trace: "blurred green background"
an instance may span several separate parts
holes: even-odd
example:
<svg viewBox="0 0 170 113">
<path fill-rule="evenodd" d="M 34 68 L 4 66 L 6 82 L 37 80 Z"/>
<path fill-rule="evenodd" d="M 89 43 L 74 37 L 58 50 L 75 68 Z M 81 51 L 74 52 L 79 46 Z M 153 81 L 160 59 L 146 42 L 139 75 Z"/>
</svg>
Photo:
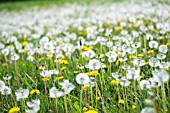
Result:
<svg viewBox="0 0 170 113">
<path fill-rule="evenodd" d="M 87 5 L 90 4 L 100 4 L 114 2 L 120 2 L 124 1 L 131 2 L 133 1 L 138 2 L 144 1 L 161 2 L 168 3 L 169 5 L 170 1 L 170 0 L 0 0 L 0 11 L 5 9 L 10 11 L 15 10 L 20 10 L 26 8 L 28 8 L 36 6 L 41 7 L 41 6 L 44 7 L 51 7 L 53 5 L 54 7 L 54 5 L 58 6 L 68 3 L 72 3 L 83 4 L 81 5 L 85 4 Z"/>
<path fill-rule="evenodd" d="M 124 0 L 0 0 L 0 10 L 6 9 L 9 10 L 20 10 L 20 9 L 32 7 L 37 6 L 50 7 L 52 5 L 58 5 L 58 6 L 68 3 L 86 4 L 96 3 L 94 4 L 98 3 L 100 4 L 106 2 L 117 2 L 126 1 Z"/>
</svg>

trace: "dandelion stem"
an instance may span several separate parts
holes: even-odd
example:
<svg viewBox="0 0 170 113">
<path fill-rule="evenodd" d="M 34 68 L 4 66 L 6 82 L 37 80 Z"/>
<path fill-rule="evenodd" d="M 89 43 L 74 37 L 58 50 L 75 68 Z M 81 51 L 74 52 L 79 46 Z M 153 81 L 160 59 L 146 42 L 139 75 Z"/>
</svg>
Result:
<svg viewBox="0 0 170 113">
<path fill-rule="evenodd" d="M 93 108 L 93 93 L 92 86 L 90 87 L 91 89 L 91 102 Z"/>
<path fill-rule="evenodd" d="M 80 98 L 80 113 L 82 112 L 82 96 L 83 90 L 81 86 Z"/>
<path fill-rule="evenodd" d="M 15 59 L 14 64 L 14 66 L 16 74 L 16 81 L 17 79 L 18 88 L 20 88 L 20 84 L 18 76 L 17 64 Z"/>
<path fill-rule="evenodd" d="M 165 90 L 164 83 L 162 83 L 161 88 L 162 92 L 163 104 L 163 108 L 165 113 L 167 112 L 166 101 L 166 97 Z"/>
<path fill-rule="evenodd" d="M 48 98 L 46 85 L 46 81 L 44 81 L 44 84 L 45 94 L 47 102 L 48 102 Z"/>
<path fill-rule="evenodd" d="M 4 113 L 4 102 L 2 94 L 0 92 L 1 98 L 2 103 L 1 101 L 2 108 L 2 113 Z"/>
<path fill-rule="evenodd" d="M 65 113 L 68 113 L 67 104 L 66 99 L 66 95 L 64 95 L 64 103 L 65 109 Z"/>
<path fill-rule="evenodd" d="M 58 113 L 58 98 L 55 99 L 56 112 L 57 113 Z"/>
<path fill-rule="evenodd" d="M 134 93 L 136 106 L 137 106 L 137 100 L 136 97 L 137 99 L 136 88 L 136 81 L 134 79 Z"/>
<path fill-rule="evenodd" d="M 69 98 L 69 100 L 71 111 L 72 109 L 72 103 L 70 98 L 70 94 L 68 94 Z"/>
<path fill-rule="evenodd" d="M 95 79 L 95 81 L 96 82 L 96 88 L 98 90 L 99 96 L 100 96 L 102 103 L 102 106 L 104 111 L 104 113 L 108 113 L 106 112 L 106 109 L 104 105 L 104 101 L 101 95 L 101 93 L 97 83 Z M 96 79 L 96 78 L 95 78 Z M 96 100 L 97 100 L 97 99 Z"/>
</svg>

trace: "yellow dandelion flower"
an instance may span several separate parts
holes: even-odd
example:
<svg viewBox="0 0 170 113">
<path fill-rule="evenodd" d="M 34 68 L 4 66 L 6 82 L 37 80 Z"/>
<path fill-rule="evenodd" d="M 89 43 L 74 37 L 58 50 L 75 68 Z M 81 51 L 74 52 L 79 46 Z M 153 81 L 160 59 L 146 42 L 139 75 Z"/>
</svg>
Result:
<svg viewBox="0 0 170 113">
<path fill-rule="evenodd" d="M 121 98 L 118 102 L 118 103 L 123 104 L 126 102 L 122 99 Z"/>
<path fill-rule="evenodd" d="M 52 40 L 55 39 L 55 38 L 52 34 L 49 38 Z"/>
<path fill-rule="evenodd" d="M 59 76 L 61 77 L 57 77 L 56 80 L 60 80 L 64 79 L 64 76 Z"/>
<path fill-rule="evenodd" d="M 53 53 L 51 51 L 47 51 L 46 54 L 49 55 Z"/>
<path fill-rule="evenodd" d="M 170 47 L 170 42 L 167 42 L 166 45 Z"/>
<path fill-rule="evenodd" d="M 81 35 L 84 33 L 80 31 L 76 34 Z"/>
<path fill-rule="evenodd" d="M 134 105 L 132 105 L 132 109 L 135 109 L 137 107 Z"/>
<path fill-rule="evenodd" d="M 42 61 L 46 58 L 42 57 L 38 59 L 40 60 L 38 61 Z"/>
<path fill-rule="evenodd" d="M 29 43 L 27 41 L 23 41 L 22 44 L 22 46 L 25 46 Z"/>
<path fill-rule="evenodd" d="M 58 56 L 62 59 L 64 59 L 66 57 L 63 55 Z"/>
<path fill-rule="evenodd" d="M 46 77 L 41 80 L 45 81 L 49 81 L 51 79 Z"/>
<path fill-rule="evenodd" d="M 143 74 L 142 76 L 141 74 L 140 78 L 144 78 Z"/>
<path fill-rule="evenodd" d="M 86 73 L 89 77 L 90 73 L 91 72 L 86 72 L 85 75 Z"/>
<path fill-rule="evenodd" d="M 170 68 L 165 68 L 165 70 L 169 71 L 170 69 Z"/>
<path fill-rule="evenodd" d="M 148 65 L 150 63 L 146 62 L 145 61 L 145 65 Z"/>
<path fill-rule="evenodd" d="M 99 113 L 97 111 L 93 110 L 88 110 L 88 111 L 84 113 Z"/>
<path fill-rule="evenodd" d="M 117 80 L 112 80 L 111 83 L 113 85 L 115 85 L 119 83 Z"/>
<path fill-rule="evenodd" d="M 8 113 L 15 113 L 21 110 L 20 109 L 19 107 L 14 107 L 10 109 Z"/>
<path fill-rule="evenodd" d="M 117 60 L 116 63 L 116 65 L 119 65 L 119 60 Z"/>
<path fill-rule="evenodd" d="M 96 100 L 100 100 L 100 97 L 96 97 Z"/>
<path fill-rule="evenodd" d="M 145 56 L 143 54 L 138 54 L 137 56 L 141 57 Z"/>
<path fill-rule="evenodd" d="M 40 91 L 36 89 L 33 89 L 30 93 L 31 95 L 35 93 L 38 94 L 40 94 Z"/>
<path fill-rule="evenodd" d="M 61 59 L 60 64 L 68 64 L 68 61 L 66 60 L 62 60 Z"/>
<path fill-rule="evenodd" d="M 88 109 L 89 108 L 83 107 L 83 111 L 87 111 Z"/>
<path fill-rule="evenodd" d="M 82 88 L 84 90 L 90 87 L 89 85 L 83 85 Z"/>
<path fill-rule="evenodd" d="M 79 73 L 79 71 L 74 71 L 75 74 Z"/>
<path fill-rule="evenodd" d="M 39 69 L 42 70 L 46 69 L 46 67 L 44 66 L 40 66 Z"/>
<path fill-rule="evenodd" d="M 134 55 L 130 55 L 129 58 L 132 59 L 133 59 L 138 57 Z"/>
<path fill-rule="evenodd" d="M 151 50 L 147 50 L 149 51 L 146 53 L 151 54 L 155 51 Z"/>
<path fill-rule="evenodd" d="M 93 48 L 93 46 L 88 46 L 90 47 L 84 46 L 82 46 L 81 49 L 85 51 L 90 50 L 94 49 Z"/>
<path fill-rule="evenodd" d="M 99 75 L 98 71 L 94 70 L 90 72 L 91 77 L 92 76 L 96 76 Z"/>
<path fill-rule="evenodd" d="M 66 69 L 65 65 L 64 67 L 60 68 L 60 71 L 64 71 L 62 70 Z"/>
<path fill-rule="evenodd" d="M 122 26 L 118 26 L 117 29 L 118 30 L 123 30 L 123 27 Z"/>
</svg>

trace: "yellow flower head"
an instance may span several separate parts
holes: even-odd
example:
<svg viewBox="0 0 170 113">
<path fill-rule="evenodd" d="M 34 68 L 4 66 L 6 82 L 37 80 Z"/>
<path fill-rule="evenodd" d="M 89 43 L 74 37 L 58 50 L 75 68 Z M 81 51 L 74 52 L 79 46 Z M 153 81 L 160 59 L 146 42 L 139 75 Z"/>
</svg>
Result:
<svg viewBox="0 0 170 113">
<path fill-rule="evenodd" d="M 124 104 L 125 101 L 122 99 L 121 98 L 118 102 L 118 103 L 123 104 Z"/>
<path fill-rule="evenodd" d="M 59 76 L 61 77 L 57 77 L 56 80 L 60 80 L 64 79 L 64 76 Z"/>
<path fill-rule="evenodd" d="M 137 107 L 134 105 L 132 105 L 132 109 L 135 109 Z"/>
<path fill-rule="evenodd" d="M 14 107 L 10 109 L 8 113 L 15 113 L 21 110 L 20 109 L 19 107 Z"/>
<path fill-rule="evenodd" d="M 143 57 L 143 54 L 138 54 L 139 57 Z"/>
<path fill-rule="evenodd" d="M 44 66 L 40 66 L 39 69 L 42 70 L 46 69 L 46 67 Z"/>
<path fill-rule="evenodd" d="M 66 60 L 62 60 L 61 59 L 60 64 L 68 64 L 68 61 Z"/>
<path fill-rule="evenodd" d="M 81 49 L 85 51 L 90 50 L 94 49 L 93 48 L 93 46 L 88 46 L 90 47 L 84 46 L 82 46 Z"/>
<path fill-rule="evenodd" d="M 148 50 L 148 54 L 151 54 L 155 51 L 152 50 Z"/>
<path fill-rule="evenodd" d="M 111 83 L 113 85 L 115 85 L 119 83 L 117 80 L 112 80 Z"/>
<path fill-rule="evenodd" d="M 117 60 L 116 63 L 116 65 L 119 65 L 119 60 Z"/>
<path fill-rule="evenodd" d="M 46 77 L 41 80 L 45 81 L 49 81 L 50 79 L 51 78 L 46 78 Z"/>
<path fill-rule="evenodd" d="M 130 55 L 129 58 L 132 59 L 133 59 L 138 57 L 134 55 Z"/>
<path fill-rule="evenodd" d="M 38 59 L 40 60 L 38 61 L 43 61 L 44 59 L 44 57 L 42 57 Z"/>
<path fill-rule="evenodd" d="M 90 87 L 89 85 L 83 85 L 82 88 L 84 90 Z"/>
<path fill-rule="evenodd" d="M 96 97 L 96 100 L 100 100 L 100 97 Z"/>
<path fill-rule="evenodd" d="M 167 42 L 166 45 L 170 47 L 170 42 Z"/>
<path fill-rule="evenodd" d="M 66 69 L 65 65 L 64 67 L 60 68 L 60 71 L 64 71 L 62 70 Z"/>
<path fill-rule="evenodd" d="M 89 108 L 83 107 L 83 111 L 87 111 L 88 109 Z"/>
<path fill-rule="evenodd" d="M 40 94 L 40 91 L 36 89 L 33 89 L 30 93 L 31 95 L 35 93 L 38 94 Z"/>
<path fill-rule="evenodd" d="M 90 72 L 91 77 L 92 76 L 96 76 L 99 75 L 98 71 L 94 70 Z"/>
<path fill-rule="evenodd" d="M 88 110 L 88 111 L 84 113 L 99 113 L 97 111 L 93 110 Z"/>
<path fill-rule="evenodd" d="M 79 73 L 79 71 L 74 71 L 75 74 Z"/>
<path fill-rule="evenodd" d="M 117 29 L 119 30 L 123 30 L 123 27 L 122 26 L 118 26 Z"/>
<path fill-rule="evenodd" d="M 53 53 L 51 51 L 47 51 L 46 54 L 49 55 Z"/>
<path fill-rule="evenodd" d="M 25 46 L 29 43 L 27 41 L 23 41 L 22 44 L 22 46 Z"/>
</svg>

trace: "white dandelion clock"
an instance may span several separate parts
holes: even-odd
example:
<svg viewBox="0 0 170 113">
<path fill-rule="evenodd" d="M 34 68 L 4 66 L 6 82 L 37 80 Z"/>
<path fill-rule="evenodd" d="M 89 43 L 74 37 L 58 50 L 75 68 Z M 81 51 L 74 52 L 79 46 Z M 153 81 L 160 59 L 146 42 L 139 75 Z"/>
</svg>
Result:
<svg viewBox="0 0 170 113">
<path fill-rule="evenodd" d="M 158 46 L 158 42 L 153 40 L 154 41 L 150 41 L 149 43 L 149 47 L 153 49 L 153 48 L 157 48 Z"/>
<path fill-rule="evenodd" d="M 51 98 L 55 98 L 63 96 L 65 94 L 63 92 L 58 90 L 56 87 L 52 87 L 49 92 L 49 94 Z"/>
<path fill-rule="evenodd" d="M 130 68 L 132 69 L 129 69 L 126 75 L 127 79 L 133 80 L 131 79 L 135 80 L 139 80 L 140 78 L 140 70 L 138 68 L 137 70 L 134 68 Z"/>
<path fill-rule="evenodd" d="M 0 93 L 2 90 L 4 86 L 5 88 L 5 83 L 1 80 L 0 81 Z"/>
<path fill-rule="evenodd" d="M 90 80 L 87 74 L 83 73 L 81 73 L 77 75 L 76 78 L 76 82 L 81 85 L 89 84 Z"/>
<path fill-rule="evenodd" d="M 88 66 L 90 70 L 97 70 L 101 68 L 101 64 L 99 60 L 95 59 L 93 59 L 89 61 Z"/>
<path fill-rule="evenodd" d="M 161 86 L 161 81 L 156 79 L 152 77 L 153 78 L 149 78 L 148 80 L 150 83 L 151 87 L 157 87 Z"/>
<path fill-rule="evenodd" d="M 18 60 L 19 59 L 19 55 L 15 53 L 11 56 L 11 60 Z"/>
<path fill-rule="evenodd" d="M 27 105 L 29 109 L 26 109 L 26 113 L 37 113 L 40 109 L 40 100 L 38 99 L 34 100 L 30 101 L 32 102 L 27 102 Z"/>
<path fill-rule="evenodd" d="M 11 88 L 7 86 L 4 86 L 2 89 L 1 93 L 3 94 L 1 95 L 7 95 L 11 94 Z"/>
<path fill-rule="evenodd" d="M 149 107 L 146 107 L 142 109 L 140 113 L 156 113 L 154 109 Z"/>
<path fill-rule="evenodd" d="M 61 85 L 64 92 L 64 94 L 68 94 L 76 87 L 71 83 L 68 81 L 70 80 L 63 80 L 63 82 L 58 83 Z"/>
<path fill-rule="evenodd" d="M 40 72 L 40 75 L 43 77 L 51 77 L 51 72 L 47 70 L 44 70 Z"/>
<path fill-rule="evenodd" d="M 93 58 L 95 56 L 95 52 L 92 50 L 88 50 L 84 52 L 83 51 L 82 57 L 85 58 Z"/>
<path fill-rule="evenodd" d="M 159 66 L 160 62 L 157 58 L 152 57 L 152 58 L 149 59 L 149 64 L 151 67 L 155 67 Z"/>
<path fill-rule="evenodd" d="M 130 85 L 130 81 L 125 77 L 123 77 L 119 79 L 119 81 L 121 85 L 126 87 Z"/>
<path fill-rule="evenodd" d="M 169 80 L 169 75 L 167 71 L 163 69 L 162 69 L 157 72 L 153 72 L 154 77 L 157 81 L 166 82 Z"/>
<path fill-rule="evenodd" d="M 150 82 L 147 80 L 143 80 L 141 81 L 140 82 L 140 87 L 142 90 L 146 89 L 150 89 L 151 87 Z"/>
<path fill-rule="evenodd" d="M 169 48 L 165 45 L 160 45 L 159 48 L 159 52 L 163 53 L 167 53 L 168 49 Z"/>
<path fill-rule="evenodd" d="M 116 52 L 112 51 L 108 52 L 106 54 L 107 57 L 117 57 L 117 56 Z"/>
<path fill-rule="evenodd" d="M 18 102 L 19 101 L 21 100 L 19 99 L 24 99 L 28 98 L 29 94 L 29 89 L 24 89 L 21 88 L 15 92 L 15 94 Z"/>
</svg>

